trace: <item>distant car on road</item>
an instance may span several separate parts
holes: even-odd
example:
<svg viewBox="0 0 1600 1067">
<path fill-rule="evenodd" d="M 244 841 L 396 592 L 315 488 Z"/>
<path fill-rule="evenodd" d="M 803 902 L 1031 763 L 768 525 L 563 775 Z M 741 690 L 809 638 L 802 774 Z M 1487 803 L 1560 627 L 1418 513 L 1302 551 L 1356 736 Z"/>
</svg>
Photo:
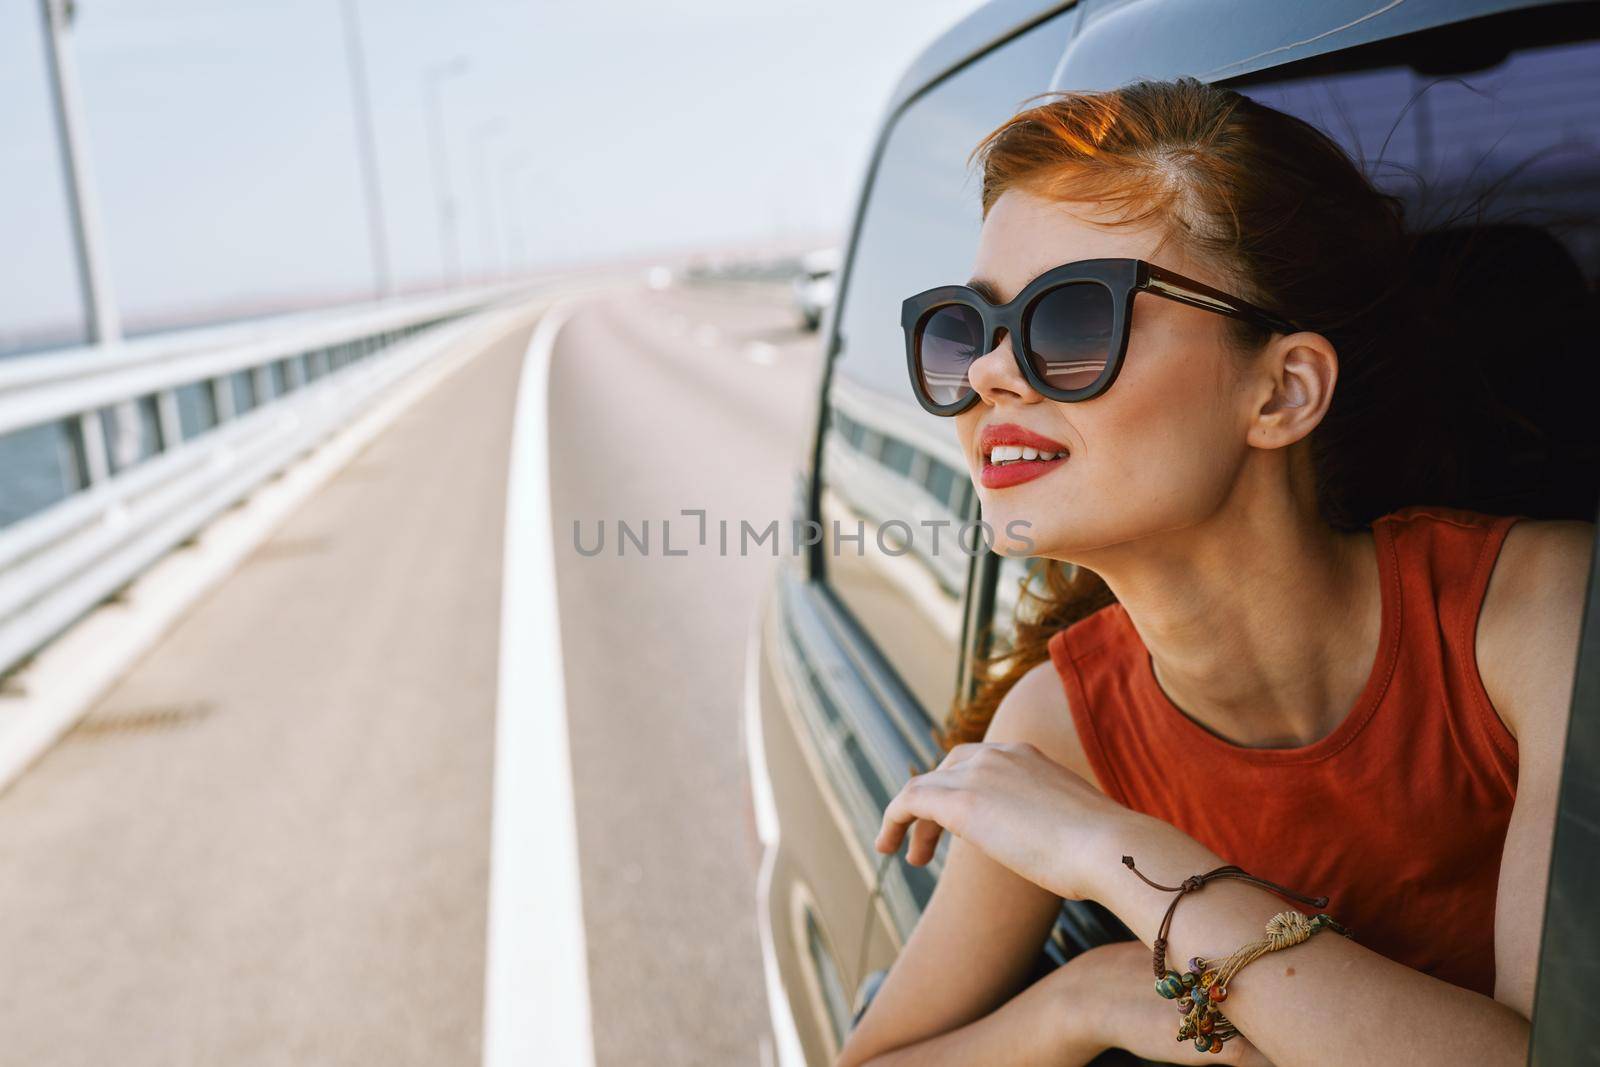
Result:
<svg viewBox="0 0 1600 1067">
<path fill-rule="evenodd" d="M 828 307 L 832 305 L 836 290 L 836 278 L 841 259 L 841 250 L 837 248 L 823 248 L 805 254 L 801 259 L 801 272 L 794 280 L 794 298 L 805 329 L 817 330 Z"/>
</svg>

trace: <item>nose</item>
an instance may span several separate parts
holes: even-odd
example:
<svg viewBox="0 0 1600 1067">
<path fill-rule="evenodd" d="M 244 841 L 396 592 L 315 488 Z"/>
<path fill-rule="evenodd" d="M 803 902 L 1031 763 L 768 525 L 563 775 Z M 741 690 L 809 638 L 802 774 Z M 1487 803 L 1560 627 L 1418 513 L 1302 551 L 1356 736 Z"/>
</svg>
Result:
<svg viewBox="0 0 1600 1067">
<path fill-rule="evenodd" d="M 1043 399 L 1029 384 L 1022 374 L 1013 349 L 1013 340 L 1009 331 L 1003 328 L 996 330 L 989 350 L 968 367 L 968 379 L 973 389 L 988 403 L 995 404 L 1003 397 L 1015 402 L 1032 403 Z"/>
</svg>

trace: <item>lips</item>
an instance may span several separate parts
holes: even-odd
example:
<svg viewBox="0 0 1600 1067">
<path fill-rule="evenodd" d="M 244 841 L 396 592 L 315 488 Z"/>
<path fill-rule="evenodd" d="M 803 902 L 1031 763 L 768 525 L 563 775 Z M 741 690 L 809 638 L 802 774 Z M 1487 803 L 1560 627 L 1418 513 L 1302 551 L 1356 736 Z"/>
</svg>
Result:
<svg viewBox="0 0 1600 1067">
<path fill-rule="evenodd" d="M 986 426 L 980 436 L 981 459 L 980 482 L 985 488 L 996 489 L 1017 485 L 1033 480 L 1066 463 L 1070 451 L 1064 444 L 1016 424 L 1004 423 Z"/>
</svg>

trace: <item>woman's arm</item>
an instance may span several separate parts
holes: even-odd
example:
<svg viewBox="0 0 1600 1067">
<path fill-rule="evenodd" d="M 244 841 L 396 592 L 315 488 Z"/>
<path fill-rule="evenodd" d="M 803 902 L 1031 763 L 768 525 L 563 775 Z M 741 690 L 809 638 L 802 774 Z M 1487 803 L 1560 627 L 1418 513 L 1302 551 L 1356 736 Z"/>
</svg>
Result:
<svg viewBox="0 0 1600 1067">
<path fill-rule="evenodd" d="M 1227 1001 L 1227 1014 L 1275 1063 L 1327 1063 L 1326 1048 L 1338 1048 L 1337 1062 L 1346 1064 L 1525 1063 L 1557 796 L 1595 528 L 1591 523 L 1523 521 L 1513 526 L 1501 548 L 1480 613 L 1475 651 L 1487 693 L 1518 742 L 1518 790 L 1503 849 L 1495 919 L 1496 979 L 1494 999 L 1472 993 L 1394 963 L 1346 939 L 1326 936 L 1252 963 Z M 1270 894 L 1235 883 L 1215 883 L 1183 899 L 1175 918 L 1168 955 L 1173 960 L 1225 951 L 1259 935 L 1262 920 L 1286 905 Z M 1223 861 L 1161 824 L 1129 831 L 1118 848 L 1137 857 L 1160 855 L 1163 873 L 1145 872 L 1166 885 Z M 1108 905 L 1149 941 L 1171 897 L 1149 889 L 1124 871 L 1099 879 L 1116 900 Z"/>
<path fill-rule="evenodd" d="M 1265 1061 L 1245 1041 L 1231 1042 L 1225 1056 L 1206 1056 L 1176 1046 L 1162 1026 L 1176 1019 L 1171 1007 L 1150 994 L 1147 950 L 1134 941 L 1092 949 L 1018 993 L 1053 924 L 1061 903 L 1058 896 L 1023 878 L 959 838 L 951 841 L 943 871 L 928 906 L 865 1015 L 846 1040 L 837 1067 L 960 1064 L 1010 1065 L 1043 1064 L 1062 1067 L 1085 1063 L 1108 1048 L 1126 1048 L 1152 1059 L 1190 1063 L 1263 1065 Z M 1089 780 L 1094 779 L 1073 727 L 1064 692 L 1052 664 L 1045 662 L 1032 669 L 1006 694 L 985 737 L 994 742 L 1027 741 Z"/>
<path fill-rule="evenodd" d="M 1508 532 L 1485 595 L 1476 636 L 1476 657 L 1487 694 L 1518 742 L 1519 775 L 1516 800 L 1502 856 L 1495 921 L 1496 975 L 1495 999 L 1531 1018 L 1543 919 L 1560 774 L 1576 670 L 1576 658 L 1595 535 L 1595 524 L 1575 521 L 1522 521 Z"/>
<path fill-rule="evenodd" d="M 936 1039 L 982 1019 L 1017 992 L 1039 953 L 1059 911 L 1060 898 L 960 840 L 953 840 L 931 899 L 864 1016 L 844 1044 L 836 1067 L 850 1067 L 869 1062 L 878 1067 L 904 1061 L 924 1064 L 985 1062 L 997 1064 L 1038 1062 L 1038 1056 L 1052 1049 L 1058 1037 L 1035 1026 L 982 1026 L 943 1042 Z M 1022 736 L 1056 737 L 1053 754 L 1070 762 L 1072 755 L 1060 746 L 1069 739 L 1048 728 L 1053 710 L 1065 716 L 1065 697 L 1047 662 L 1021 679 L 1002 700 L 986 736 L 1010 741 Z M 1034 1002 L 1051 994 L 1043 981 L 1035 986 Z M 975 1059 L 975 1047 L 985 1051 Z"/>
<path fill-rule="evenodd" d="M 1164 1063 L 1246 1067 L 1272 1067 L 1246 1039 L 1231 1041 L 1219 1055 L 1197 1053 L 1189 1041 L 1178 1046 L 1173 1038 L 1177 1017 L 1171 1004 L 1152 995 L 1148 949 L 1135 940 L 1096 947 L 1075 957 L 987 1015 L 954 1030 L 871 1059 L 870 1067 L 917 1067 L 942 1064 L 1065 1067 L 1084 1064 L 1107 1049 L 1125 1049 L 1139 1057 Z"/>
<path fill-rule="evenodd" d="M 1389 960 L 1359 943 L 1325 932 L 1296 947 L 1264 956 L 1244 969 L 1230 986 L 1225 1013 L 1271 1062 L 1286 1067 L 1333 1064 L 1350 1067 L 1447 1064 L 1520 1065 L 1526 1062 L 1529 1020 L 1504 1004 Z M 1093 880 L 1091 891 L 1149 944 L 1173 895 L 1148 888 L 1119 863 L 1121 854 L 1131 854 L 1150 878 L 1169 885 L 1227 862 L 1190 838 L 1158 820 L 1138 816 L 1109 829 L 1097 862 L 1108 869 Z M 1260 937 L 1269 916 L 1293 906 L 1268 891 L 1224 879 L 1183 897 L 1168 934 L 1168 966 L 1179 970 L 1190 955 L 1223 956 Z"/>
<path fill-rule="evenodd" d="M 1074 1023 L 1084 1021 L 1073 1011 L 1068 968 L 1059 969 L 1013 998 L 1044 942 L 1060 904 L 1059 899 L 1006 869 L 963 841 L 952 840 L 942 874 L 928 906 L 864 1016 L 847 1039 L 835 1067 L 966 1064 L 1083 1064 L 1095 1054 L 1087 1031 L 1074 1032 Z"/>
</svg>

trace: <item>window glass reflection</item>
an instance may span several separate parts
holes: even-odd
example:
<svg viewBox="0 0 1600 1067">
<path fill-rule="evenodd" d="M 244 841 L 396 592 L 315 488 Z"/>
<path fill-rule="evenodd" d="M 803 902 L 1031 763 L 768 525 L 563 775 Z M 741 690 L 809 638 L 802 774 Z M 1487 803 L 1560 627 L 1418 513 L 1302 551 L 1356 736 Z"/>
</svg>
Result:
<svg viewBox="0 0 1600 1067">
<path fill-rule="evenodd" d="M 963 281 L 969 276 L 981 221 L 978 175 L 967 169 L 967 156 L 982 137 L 1016 111 L 1028 96 L 1045 91 L 1065 45 L 1070 18 L 1058 16 L 963 69 L 911 104 L 898 121 L 885 148 L 862 223 L 838 317 L 840 347 L 830 383 L 821 464 L 824 574 L 830 588 L 860 622 L 932 720 L 942 720 L 954 692 L 969 553 L 987 549 L 979 528 L 968 465 L 958 446 L 953 420 L 930 416 L 914 401 L 908 379 L 898 310 L 904 298 L 934 285 Z"/>
</svg>

